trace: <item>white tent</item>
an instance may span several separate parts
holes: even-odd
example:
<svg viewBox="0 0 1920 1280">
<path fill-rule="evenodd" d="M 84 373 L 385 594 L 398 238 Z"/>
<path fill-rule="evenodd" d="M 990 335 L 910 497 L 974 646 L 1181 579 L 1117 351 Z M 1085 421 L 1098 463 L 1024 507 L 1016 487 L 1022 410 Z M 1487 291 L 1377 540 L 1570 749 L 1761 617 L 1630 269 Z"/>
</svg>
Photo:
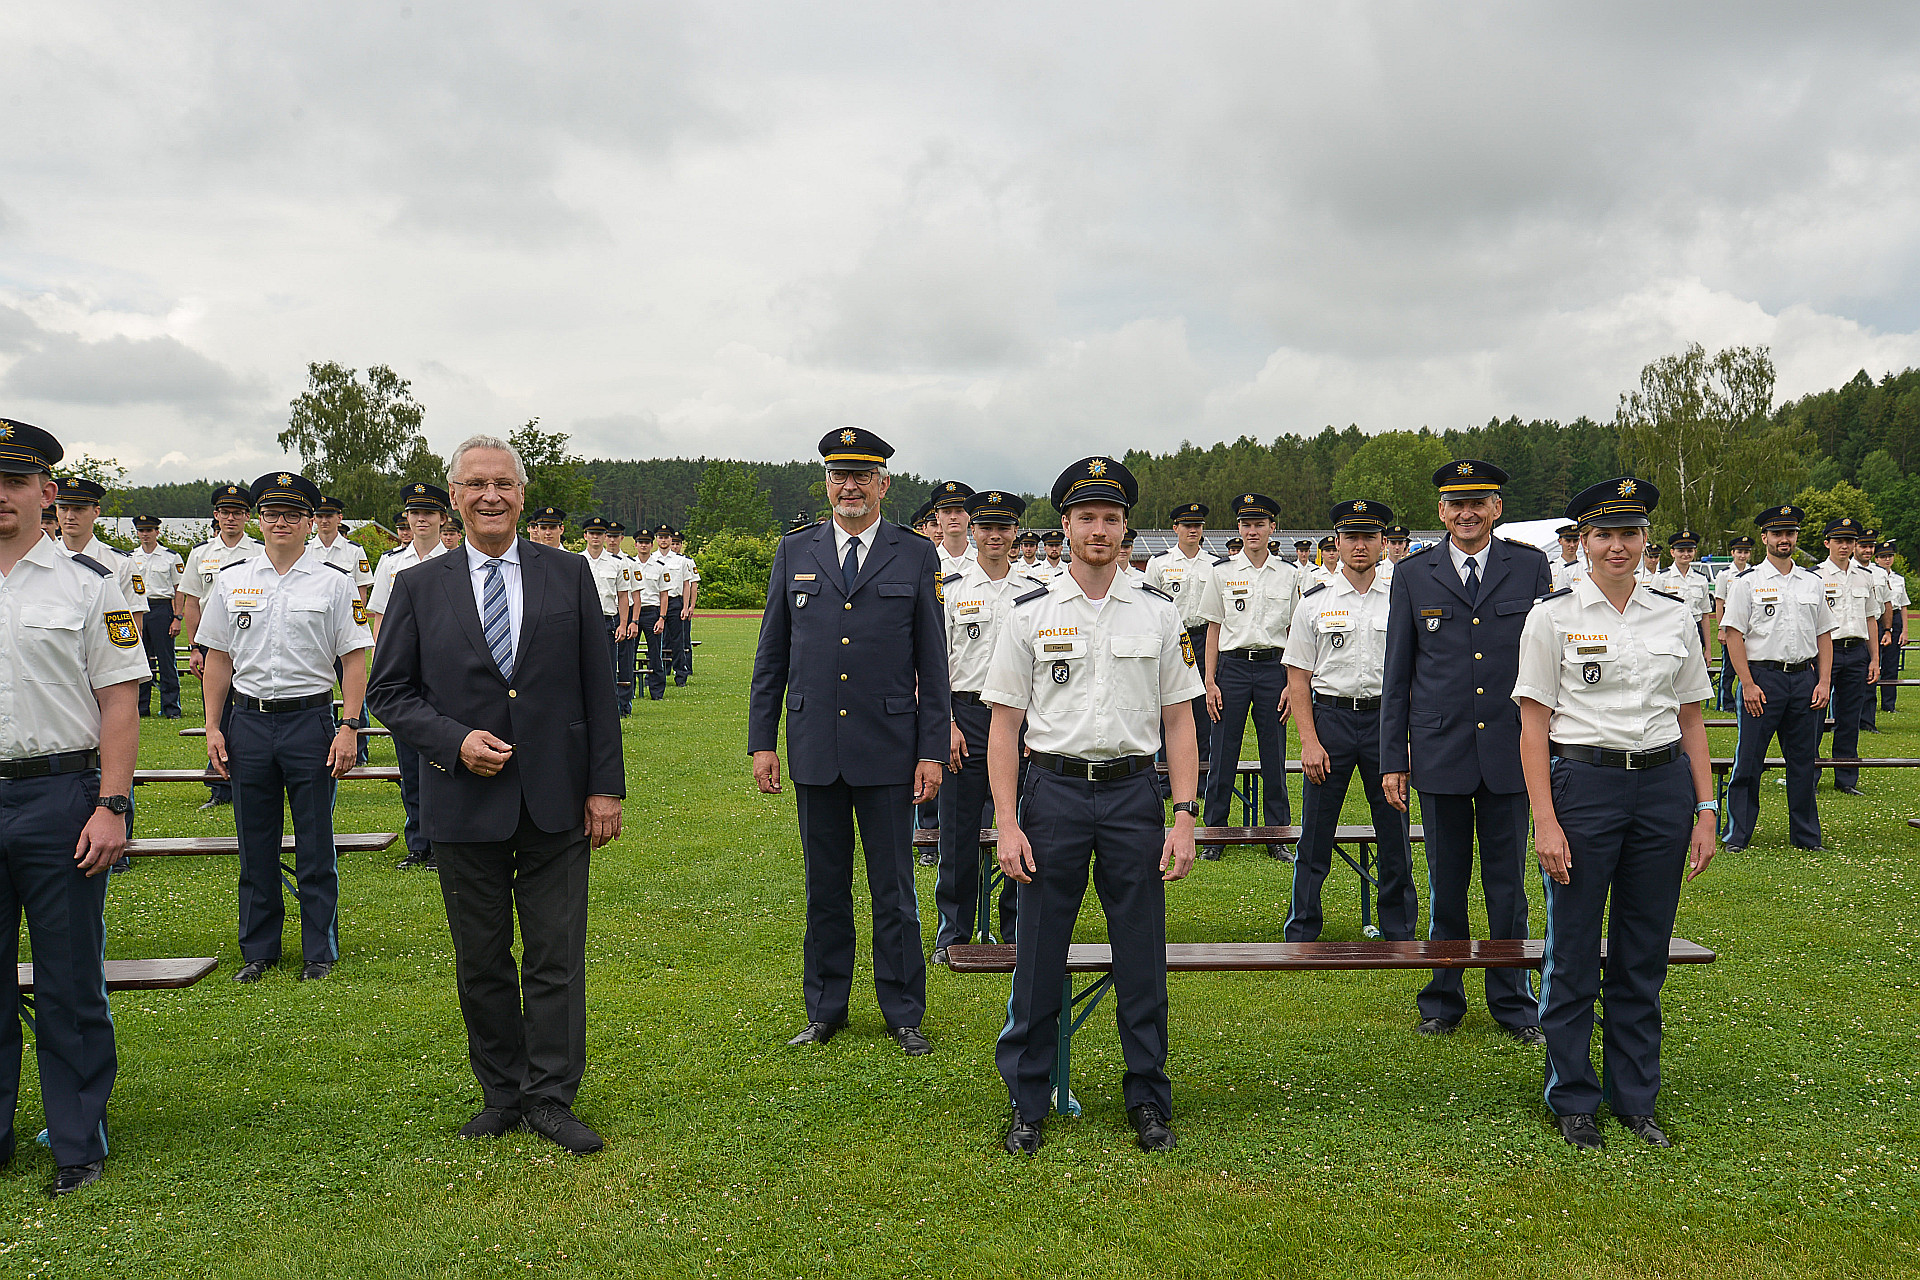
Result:
<svg viewBox="0 0 1920 1280">
<path fill-rule="evenodd" d="M 1537 547 L 1552 558 L 1558 558 L 1558 539 L 1556 530 L 1567 522 L 1563 519 L 1542 519 L 1536 520 L 1506 522 L 1496 526 L 1494 532 L 1496 536 Z"/>
</svg>

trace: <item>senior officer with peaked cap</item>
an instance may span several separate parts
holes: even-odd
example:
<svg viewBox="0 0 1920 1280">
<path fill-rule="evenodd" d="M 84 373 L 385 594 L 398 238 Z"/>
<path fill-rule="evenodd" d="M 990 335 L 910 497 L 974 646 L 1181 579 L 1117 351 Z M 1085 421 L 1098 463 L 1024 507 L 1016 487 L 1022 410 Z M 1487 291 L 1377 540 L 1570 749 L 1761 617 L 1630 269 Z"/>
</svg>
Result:
<svg viewBox="0 0 1920 1280">
<path fill-rule="evenodd" d="M 1473 870 L 1476 833 L 1490 938 L 1527 938 L 1527 903 L 1522 865 L 1528 830 L 1528 803 L 1519 755 L 1519 713 L 1511 698 L 1521 631 L 1534 601 L 1552 588 L 1548 559 L 1540 550 L 1492 536 L 1503 509 L 1500 489 L 1508 474 L 1487 462 L 1463 458 L 1437 469 L 1438 515 L 1449 536 L 1402 562 L 1391 583 L 1380 736 L 1382 786 L 1395 808 L 1407 810 L 1409 782 L 1420 794 L 1429 876 L 1431 939 L 1464 939 L 1470 936 L 1467 896 Z M 1521 969 L 1486 970 L 1486 1003 L 1503 1032 L 1526 1045 L 1542 1044 L 1536 1003 Z M 1420 1034 L 1451 1035 L 1468 1009 L 1460 969 L 1437 969 L 1419 997 Z"/>
<path fill-rule="evenodd" d="M 1188 703 L 1198 690 L 1197 661 L 1171 596 L 1119 574 L 1119 548 L 1138 482 L 1118 460 L 1095 456 L 1073 464 L 1056 481 L 1050 497 L 1072 539 L 1072 565 L 1045 587 L 1017 598 L 991 663 L 982 697 L 992 706 L 989 765 L 999 831 L 998 858 L 1004 873 L 1021 884 L 1013 989 L 995 1057 L 1013 1108 L 1004 1144 L 1010 1153 L 1032 1153 L 1040 1146 L 1056 1058 L 1069 947 L 1090 872 L 1106 918 L 1120 1038 L 1125 1065 L 1122 1096 L 1140 1148 L 1156 1152 L 1174 1147 L 1172 1090 L 1165 1069 L 1168 1041 L 1164 882 L 1184 878 L 1193 863 L 1197 753 Z M 1166 828 L 1154 757 L 1165 738 L 1175 826 Z M 1024 721 L 1028 754 L 1022 779 L 1020 730 Z"/>
<path fill-rule="evenodd" d="M 122 856 L 138 738 L 136 690 L 148 671 L 133 618 L 110 569 L 85 555 L 62 555 L 33 522 L 57 488 L 50 474 L 64 452 L 49 432 L 0 417 L 0 691 L 7 714 L 0 716 L 0 983 L 0 1166 L 11 1158 L 23 1043 L 15 971 L 23 910 L 33 949 L 38 1017 L 35 1040 L 48 1141 L 59 1172 L 49 1191 L 59 1197 L 99 1179 L 108 1151 L 105 1113 L 118 1067 L 104 973 L 104 907 L 108 868 Z"/>
<path fill-rule="evenodd" d="M 1626 475 L 1590 486 L 1568 502 L 1566 517 L 1577 524 L 1591 570 L 1584 581 L 1548 594 L 1530 610 L 1523 632 L 1513 697 L 1522 715 L 1522 754 L 1549 920 L 1538 1010 L 1546 1042 L 1545 1099 L 1566 1142 L 1585 1150 L 1605 1146 L 1595 1115 L 1603 1099 L 1622 1125 L 1653 1147 L 1671 1145 L 1655 1120 L 1661 1053 L 1660 1000 L 1684 870 L 1690 880 L 1713 858 L 1717 815 L 1701 704 L 1712 695 L 1692 600 L 1636 582 L 1635 570 L 1660 493 L 1653 484 Z M 1595 997 L 1604 994 L 1603 1084 L 1593 1071 L 1591 1048 Z"/>
<path fill-rule="evenodd" d="M 834 518 L 819 529 L 782 538 L 774 560 L 751 685 L 748 745 L 759 790 L 771 794 L 781 790 L 778 739 L 781 710 L 787 711 L 788 765 L 795 787 L 808 890 L 803 980 L 808 1024 L 790 1044 L 824 1044 L 847 1022 L 856 947 L 852 879 L 856 822 L 872 895 L 874 979 L 878 1000 L 893 1038 L 910 1057 L 932 1052 L 919 1027 L 925 1010 L 926 962 L 921 945 L 912 845 L 913 805 L 937 798 L 950 747 L 949 677 L 935 545 L 879 517 L 890 482 L 886 464 L 894 448 L 868 430 L 849 426 L 829 432 L 820 443 Z"/>
</svg>

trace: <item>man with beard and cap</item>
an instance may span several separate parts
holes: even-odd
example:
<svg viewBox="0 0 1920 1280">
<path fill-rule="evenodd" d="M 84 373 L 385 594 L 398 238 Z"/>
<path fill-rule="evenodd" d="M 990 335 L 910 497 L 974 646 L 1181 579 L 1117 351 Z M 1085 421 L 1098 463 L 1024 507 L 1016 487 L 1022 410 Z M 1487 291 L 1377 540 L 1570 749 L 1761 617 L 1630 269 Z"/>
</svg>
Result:
<svg viewBox="0 0 1920 1280">
<path fill-rule="evenodd" d="M 1065 546 L 1064 536 L 1059 529 L 1045 531 L 1040 538 L 1044 554 L 1034 569 L 1029 570 L 1029 575 L 1042 582 L 1048 582 L 1067 570 L 1067 565 L 1063 558 Z"/>
<path fill-rule="evenodd" d="M 261 552 L 262 544 L 245 531 L 252 505 L 248 488 L 228 483 L 214 488 L 211 498 L 215 535 L 189 550 L 176 598 L 181 614 L 181 635 L 190 645 L 189 668 L 197 680 L 204 675 L 205 650 L 195 640 L 205 598 L 211 593 L 218 573 L 227 565 Z M 199 807 L 204 811 L 231 803 L 232 788 L 226 780 L 209 775 L 210 798 Z M 230 729 L 231 707 L 221 719 L 221 730 Z"/>
<path fill-rule="evenodd" d="M 1121 462 L 1096 455 L 1069 466 L 1052 486 L 1051 501 L 1073 539 L 1073 564 L 1047 586 L 1017 598 L 993 653 L 982 698 L 992 706 L 989 759 L 1003 873 L 1021 884 L 1012 995 L 994 1056 L 1012 1105 L 1004 1146 L 1011 1153 L 1033 1153 L 1041 1144 L 1057 1055 L 1069 947 L 1090 873 L 1106 919 L 1121 1047 L 1126 1066 L 1121 1093 L 1140 1148 L 1151 1153 L 1174 1148 L 1172 1090 L 1165 1070 L 1168 1042 L 1165 883 L 1183 878 L 1193 866 L 1198 769 L 1189 703 L 1199 689 L 1195 657 L 1171 598 L 1151 585 L 1127 583 L 1118 573 L 1119 544 L 1138 484 Z M 1167 829 L 1154 755 L 1164 740 L 1174 805 L 1173 829 Z M 1067 1081 L 1060 1081 L 1057 1106 L 1068 1110 Z"/>
<path fill-rule="evenodd" d="M 1896 711 L 1897 686 L 1891 682 L 1900 674 L 1906 626 L 1906 612 L 1910 604 L 1905 575 L 1897 570 L 1894 562 L 1898 547 L 1893 539 L 1883 539 L 1874 545 L 1875 562 L 1884 576 L 1890 596 L 1889 626 L 1882 637 L 1882 655 L 1880 697 L 1880 709 L 1890 714 Z"/>
<path fill-rule="evenodd" d="M 441 534 L 450 512 L 449 495 L 438 486 L 418 481 L 402 488 L 404 522 L 412 534 L 409 544 L 383 555 L 375 567 L 375 578 L 367 610 L 372 633 L 377 641 L 384 615 L 389 607 L 397 573 L 445 554 Z M 397 870 L 437 870 L 420 812 L 422 760 L 419 751 L 396 732 L 392 739 L 399 769 L 404 816 L 403 841 L 408 852 L 396 865 Z"/>
<path fill-rule="evenodd" d="M 872 953 L 876 994 L 891 1036 L 910 1057 L 933 1051 L 919 1026 L 925 1011 L 926 972 L 913 872 L 913 805 L 937 800 L 951 745 L 948 665 L 939 589 L 937 548 L 879 516 L 891 481 L 886 465 L 894 449 L 872 432 L 850 426 L 831 431 L 819 442 L 834 519 L 825 526 L 781 539 L 775 554 L 752 678 L 748 741 L 757 787 L 768 795 L 782 790 L 778 746 L 781 711 L 787 712 L 788 765 L 796 790 L 807 891 L 803 982 L 808 1024 L 789 1044 L 825 1045 L 848 1020 L 856 942 L 852 889 L 856 823 L 864 853 L 873 911 Z"/>
<path fill-rule="evenodd" d="M 1208 623 L 1201 609 L 1215 559 L 1204 550 L 1205 521 L 1210 509 L 1205 503 L 1191 502 L 1172 508 L 1169 521 L 1176 534 L 1176 546 L 1152 558 L 1145 573 L 1145 582 L 1168 594 L 1174 600 L 1195 655 L 1205 653 Z M 1204 773 L 1210 758 L 1211 723 L 1204 692 L 1192 702 L 1200 764 Z"/>
<path fill-rule="evenodd" d="M 1831 519 L 1822 534 L 1829 556 L 1813 569 L 1823 582 L 1828 607 L 1833 616 L 1831 693 L 1832 729 L 1831 751 L 1833 759 L 1857 759 L 1863 707 L 1879 678 L 1879 624 L 1885 608 L 1877 579 L 1854 560 L 1861 526 L 1849 516 Z M 1846 794 L 1860 795 L 1858 768 L 1834 768 L 1834 789 Z"/>
<path fill-rule="evenodd" d="M 1584 579 L 1587 567 L 1579 549 L 1578 526 L 1569 523 L 1559 526 L 1556 531 L 1560 554 L 1550 561 L 1553 589 L 1557 590 Z"/>
<path fill-rule="evenodd" d="M 1551 570 L 1544 552 L 1492 535 L 1504 508 L 1499 489 L 1509 479 L 1502 469 L 1481 461 L 1463 458 L 1437 469 L 1438 515 L 1448 537 L 1404 561 L 1392 580 L 1380 730 L 1382 786 L 1395 809 L 1407 811 L 1410 785 L 1420 792 L 1429 876 L 1430 939 L 1467 939 L 1470 935 L 1467 896 L 1473 873 L 1476 834 L 1490 938 L 1528 938 L 1524 863 L 1529 809 L 1519 754 L 1520 713 L 1511 698 L 1522 629 L 1534 601 L 1551 590 Z M 1489 969 L 1485 978 L 1488 1009 L 1504 1033 L 1527 1046 L 1543 1045 L 1537 1006 L 1522 970 Z M 1468 1012 L 1460 969 L 1439 969 L 1419 995 L 1420 1035 L 1450 1035 Z"/>
<path fill-rule="evenodd" d="M 139 515 L 133 521 L 140 545 L 130 555 L 136 579 L 145 590 L 146 612 L 142 630 L 143 644 L 155 677 L 140 686 L 139 713 L 144 718 L 151 714 L 151 692 L 157 681 L 160 694 L 160 715 L 164 718 L 180 718 L 182 713 L 175 644 L 180 625 L 174 609 L 174 599 L 185 565 L 178 553 L 157 541 L 162 522 L 156 515 Z"/>
<path fill-rule="evenodd" d="M 929 503 L 930 510 L 934 519 L 943 580 L 956 574 L 965 572 L 966 566 L 978 557 L 969 539 L 969 518 L 966 504 L 975 491 L 960 481 L 936 482 Z"/>
</svg>

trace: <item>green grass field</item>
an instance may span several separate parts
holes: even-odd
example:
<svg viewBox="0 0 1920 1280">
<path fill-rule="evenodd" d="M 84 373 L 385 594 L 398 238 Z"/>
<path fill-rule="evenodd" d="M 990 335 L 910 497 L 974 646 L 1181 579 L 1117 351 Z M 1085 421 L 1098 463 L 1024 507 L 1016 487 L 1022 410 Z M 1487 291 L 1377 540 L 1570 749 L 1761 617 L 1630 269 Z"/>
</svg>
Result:
<svg viewBox="0 0 1920 1280">
<path fill-rule="evenodd" d="M 391 869 L 400 852 L 343 858 L 342 962 L 326 983 L 297 984 L 298 919 L 287 925 L 286 963 L 256 987 L 235 986 L 235 862 L 224 858 L 148 860 L 114 882 L 107 907 L 109 957 L 219 955 L 222 968 L 195 989 L 114 996 L 121 1067 L 110 1115 L 113 1153 L 104 1182 L 56 1205 L 41 1193 L 51 1176 L 30 1049 L 17 1120 L 23 1146 L 0 1178 L 0 1275 L 439 1276 L 573 1275 L 1298 1276 L 1882 1276 L 1920 1271 L 1920 1011 L 1915 954 L 1920 776 L 1868 771 L 1865 799 L 1820 792 L 1830 852 L 1807 856 L 1786 844 L 1783 791 L 1767 781 L 1756 844 L 1719 860 L 1683 896 L 1677 932 L 1718 950 L 1717 965 L 1676 969 L 1667 984 L 1664 1117 L 1676 1148 L 1655 1152 L 1607 1121 L 1608 1153 L 1581 1159 L 1560 1141 L 1541 1106 L 1541 1054 L 1500 1037 L 1481 1004 L 1449 1041 L 1414 1037 L 1416 974 L 1175 975 L 1170 985 L 1179 1150 L 1149 1159 L 1131 1145 L 1109 1002 L 1076 1040 L 1075 1077 L 1085 1116 L 1053 1123 L 1037 1158 L 1000 1153 L 1006 1098 L 991 1058 L 1008 991 L 1005 977 L 929 974 L 931 1058 L 906 1060 L 886 1036 L 862 961 L 851 1028 L 822 1051 L 783 1047 L 801 1024 L 802 875 L 792 796 L 760 797 L 742 752 L 755 620 L 705 619 L 696 682 L 627 720 L 626 834 L 596 856 L 590 944 L 589 1069 L 577 1110 L 609 1140 L 601 1156 L 574 1160 L 532 1134 L 467 1144 L 452 1135 L 479 1105 L 456 1004 L 446 926 L 434 877 Z M 1168 893 L 1172 940 L 1278 939 L 1291 869 L 1243 849 Z M 231 810 L 199 814 L 200 786 L 142 788 L 141 834 L 232 833 Z M 402 808 L 391 784 L 348 783 L 340 791 L 338 830 L 399 830 Z M 1862 745 L 1870 754 L 1920 756 L 1920 689 Z M 173 730 L 189 721 L 144 721 L 143 765 L 186 767 L 203 757 Z M 1340 865 L 1328 883 L 1329 937 L 1359 936 L 1356 881 Z M 931 947 L 933 872 L 920 870 L 922 916 Z M 1103 939 L 1097 904 L 1088 904 L 1080 937 Z M 1348 821 L 1367 821 L 1354 787 Z"/>
</svg>

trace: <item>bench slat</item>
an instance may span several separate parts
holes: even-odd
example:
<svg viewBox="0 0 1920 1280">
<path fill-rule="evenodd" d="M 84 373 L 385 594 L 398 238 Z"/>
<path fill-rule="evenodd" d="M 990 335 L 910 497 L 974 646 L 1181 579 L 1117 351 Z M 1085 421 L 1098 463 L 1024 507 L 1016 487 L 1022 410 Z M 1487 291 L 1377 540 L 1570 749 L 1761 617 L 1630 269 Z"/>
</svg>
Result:
<svg viewBox="0 0 1920 1280">
<path fill-rule="evenodd" d="M 1301 837 L 1302 827 L 1294 825 L 1270 827 L 1195 827 L 1194 832 L 1196 844 L 1202 846 L 1226 846 L 1248 844 L 1297 843 Z M 1375 843 L 1375 828 L 1370 825 L 1344 825 L 1336 827 L 1335 843 Z M 922 847 L 939 845 L 939 830 L 934 828 L 914 831 L 912 844 Z M 978 843 L 989 847 L 997 845 L 997 829 L 989 828 L 980 830 Z M 1410 840 L 1417 843 L 1424 840 L 1423 826 L 1416 824 L 1410 828 Z"/>
<path fill-rule="evenodd" d="M 110 960 L 105 962 L 106 986 L 109 991 L 130 990 L 175 989 L 190 987 L 215 970 L 219 961 L 213 957 Z M 17 965 L 17 982 L 23 995 L 34 992 L 34 967 L 30 962 Z"/>
<path fill-rule="evenodd" d="M 1544 939 L 1496 940 L 1391 940 L 1293 942 L 1168 943 L 1166 949 L 1169 972 L 1398 970 L 1492 968 L 1540 968 L 1544 960 Z M 1014 970 L 1015 948 L 1011 945 L 954 944 L 947 949 L 954 972 L 1009 973 Z M 1106 972 L 1112 968 L 1111 946 L 1104 944 L 1075 944 L 1069 948 L 1068 972 Z M 1717 957 L 1713 951 L 1676 936 L 1669 944 L 1670 964 L 1712 963 Z M 1607 945 L 1602 939 L 1602 958 Z"/>
<path fill-rule="evenodd" d="M 238 854 L 238 836 L 215 836 L 210 837 L 144 838 L 127 841 L 126 852 L 132 857 Z M 388 849 L 398 837 L 396 833 L 334 833 L 333 844 L 338 852 L 377 852 Z M 281 843 L 281 853 L 292 854 L 295 850 L 295 836 L 283 835 Z"/>
<path fill-rule="evenodd" d="M 369 727 L 357 731 L 362 736 L 391 736 L 391 730 L 381 727 Z M 178 730 L 179 736 L 189 738 L 201 738 L 205 736 L 205 727 L 195 727 Z"/>
<path fill-rule="evenodd" d="M 136 769 L 133 778 L 133 784 L 215 782 L 221 779 L 203 769 Z M 368 780 L 399 781 L 399 768 L 391 766 L 366 766 L 351 770 L 338 781 Z"/>
</svg>

